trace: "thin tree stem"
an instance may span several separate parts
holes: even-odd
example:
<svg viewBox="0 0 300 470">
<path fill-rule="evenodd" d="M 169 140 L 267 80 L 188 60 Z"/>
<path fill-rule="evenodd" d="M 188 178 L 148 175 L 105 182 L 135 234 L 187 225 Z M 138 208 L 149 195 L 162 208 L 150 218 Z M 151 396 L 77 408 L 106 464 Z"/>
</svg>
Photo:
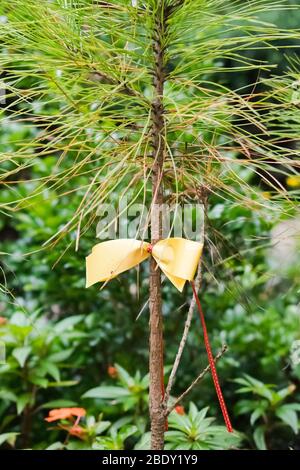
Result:
<svg viewBox="0 0 300 470">
<path fill-rule="evenodd" d="M 165 394 L 164 401 L 165 406 L 167 406 L 172 388 L 174 383 L 176 374 L 179 366 L 183 351 L 185 347 L 187 341 L 193 315 L 194 309 L 196 302 L 195 298 L 193 295 L 190 305 L 185 323 L 182 337 L 180 343 L 169 378 Z M 195 281 L 195 285 L 197 290 L 199 289 L 201 281 L 202 275 L 201 264 L 200 260 L 198 267 L 197 275 Z"/>
<path fill-rule="evenodd" d="M 165 412 L 165 416 L 168 416 L 177 405 L 187 396 L 190 392 L 205 376 L 210 370 L 210 365 L 207 365 L 206 367 L 190 385 L 175 401 Z M 222 349 L 219 352 L 214 359 L 214 362 L 217 362 L 223 355 L 227 350 L 227 345 L 223 345 Z"/>
</svg>

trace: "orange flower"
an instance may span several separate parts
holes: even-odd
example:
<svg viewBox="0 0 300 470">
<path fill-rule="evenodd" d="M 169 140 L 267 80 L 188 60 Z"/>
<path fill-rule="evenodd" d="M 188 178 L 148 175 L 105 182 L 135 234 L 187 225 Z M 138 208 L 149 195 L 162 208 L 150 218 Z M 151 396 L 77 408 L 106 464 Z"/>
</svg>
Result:
<svg viewBox="0 0 300 470">
<path fill-rule="evenodd" d="M 70 428 L 68 430 L 69 434 L 76 437 L 82 438 L 83 435 L 85 431 L 81 426 L 75 424 Z"/>
<path fill-rule="evenodd" d="M 0 326 L 6 324 L 7 323 L 7 319 L 4 317 L 0 316 Z"/>
<path fill-rule="evenodd" d="M 73 416 L 78 418 L 82 417 L 86 415 L 86 410 L 82 408 L 62 408 L 58 409 L 54 409 L 49 411 L 49 416 L 45 419 L 47 422 L 51 422 L 64 419 L 69 419 L 73 417 Z"/>
<path fill-rule="evenodd" d="M 118 372 L 116 368 L 117 367 L 112 366 L 108 366 L 108 367 L 107 371 L 109 376 L 113 378 L 117 378 L 118 376 Z"/>
<path fill-rule="evenodd" d="M 178 404 L 175 408 L 175 412 L 180 415 L 185 415 L 185 411 L 183 406 L 179 405 Z"/>
</svg>

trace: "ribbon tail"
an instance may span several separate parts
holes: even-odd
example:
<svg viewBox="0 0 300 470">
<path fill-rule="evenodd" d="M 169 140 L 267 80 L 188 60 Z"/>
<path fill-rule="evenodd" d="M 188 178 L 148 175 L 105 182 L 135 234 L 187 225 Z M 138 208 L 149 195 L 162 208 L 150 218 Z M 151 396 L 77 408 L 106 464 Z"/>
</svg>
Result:
<svg viewBox="0 0 300 470">
<path fill-rule="evenodd" d="M 154 255 L 155 260 L 157 263 L 157 264 L 163 273 L 177 289 L 181 292 L 182 292 L 186 281 L 186 279 L 181 278 L 177 276 L 170 274 L 167 270 L 162 267 L 160 261 Z"/>
<path fill-rule="evenodd" d="M 163 271 L 166 276 L 177 289 L 181 292 L 182 292 L 185 284 L 186 280 L 170 274 L 168 273 L 169 272 Z"/>
<path fill-rule="evenodd" d="M 233 430 L 229 416 L 220 385 L 214 360 L 210 345 L 209 339 L 206 326 L 205 319 L 199 298 L 196 291 L 195 285 L 193 281 L 191 281 L 191 285 L 198 309 L 203 331 L 205 345 L 213 380 L 216 392 L 219 402 L 220 406 L 226 426 L 228 432 L 233 432 Z"/>
</svg>

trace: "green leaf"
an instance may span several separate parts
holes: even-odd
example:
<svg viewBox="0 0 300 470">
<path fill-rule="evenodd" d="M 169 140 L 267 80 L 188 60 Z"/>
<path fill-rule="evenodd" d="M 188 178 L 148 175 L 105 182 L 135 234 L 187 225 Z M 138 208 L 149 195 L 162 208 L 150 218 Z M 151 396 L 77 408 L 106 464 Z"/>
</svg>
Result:
<svg viewBox="0 0 300 470">
<path fill-rule="evenodd" d="M 56 382 L 59 382 L 60 380 L 60 372 L 57 366 L 48 360 L 46 361 L 41 361 L 39 369 L 44 372 L 41 375 L 47 374 L 51 376 Z"/>
<path fill-rule="evenodd" d="M 77 407 L 78 405 L 75 401 L 62 399 L 56 399 L 58 400 L 53 400 L 45 403 L 40 407 L 43 409 L 49 409 L 60 408 Z"/>
<path fill-rule="evenodd" d="M 289 409 L 297 411 L 300 411 L 300 403 L 287 403 L 289 404 L 282 405 L 285 409 Z"/>
<path fill-rule="evenodd" d="M 48 383 L 48 387 L 68 387 L 73 386 L 78 384 L 80 382 L 77 380 L 67 380 L 63 381 L 59 381 L 51 382 Z"/>
<path fill-rule="evenodd" d="M 87 442 L 83 442 L 78 440 L 72 440 L 67 444 L 65 445 L 66 449 L 71 450 L 90 450 L 90 448 Z"/>
<path fill-rule="evenodd" d="M 25 327 L 29 325 L 29 321 L 24 312 L 15 312 L 11 318 L 10 320 L 10 324 L 15 325 L 21 327 Z"/>
<path fill-rule="evenodd" d="M 55 325 L 55 331 L 58 333 L 62 333 L 68 330 L 73 329 L 74 326 L 82 321 L 84 317 L 83 315 L 75 315 L 66 318 L 62 320 Z"/>
<path fill-rule="evenodd" d="M 47 447 L 45 450 L 60 450 L 64 449 L 65 445 L 61 442 L 58 441 L 54 443 Z"/>
<path fill-rule="evenodd" d="M 15 348 L 12 353 L 12 354 L 16 359 L 21 367 L 23 368 L 26 361 L 31 351 L 31 347 L 22 347 L 18 348 Z"/>
<path fill-rule="evenodd" d="M 117 364 L 115 364 L 118 374 L 118 376 L 120 380 L 125 386 L 129 387 L 133 387 L 135 383 L 134 379 L 129 374 L 124 368 Z"/>
<path fill-rule="evenodd" d="M 42 388 L 47 388 L 49 383 L 47 379 L 34 374 L 30 376 L 30 382 Z"/>
<path fill-rule="evenodd" d="M 73 348 L 71 349 L 67 349 L 60 351 L 59 351 L 48 356 L 47 358 L 49 362 L 62 362 L 69 358 L 72 354 L 74 350 Z"/>
<path fill-rule="evenodd" d="M 264 426 L 261 426 L 256 428 L 253 434 L 253 438 L 255 442 L 256 446 L 259 450 L 267 450 L 267 448 L 265 438 L 265 430 Z"/>
<path fill-rule="evenodd" d="M 149 432 L 144 433 L 141 438 L 137 443 L 134 448 L 134 450 L 150 450 L 151 448 L 151 433 Z"/>
<path fill-rule="evenodd" d="M 112 424 L 111 428 L 111 432 L 113 432 L 117 434 L 118 430 L 127 425 L 132 423 L 132 417 L 130 416 L 123 416 L 120 418 Z"/>
<path fill-rule="evenodd" d="M 17 405 L 17 414 L 20 415 L 26 406 L 27 405 L 32 401 L 32 395 L 29 393 L 24 393 L 18 397 L 16 405 Z"/>
<path fill-rule="evenodd" d="M 131 392 L 126 389 L 121 387 L 107 386 L 101 386 L 91 389 L 83 394 L 82 398 L 95 398 L 110 399 L 114 399 L 131 396 Z"/>
<path fill-rule="evenodd" d="M 253 426 L 258 419 L 264 414 L 265 410 L 262 408 L 258 408 L 251 414 L 250 418 L 250 422 L 252 426 Z"/>
<path fill-rule="evenodd" d="M 282 389 L 277 392 L 278 398 L 278 402 L 283 400 L 284 399 L 288 396 L 292 394 L 295 390 L 295 389 L 294 385 L 290 385 Z"/>
<path fill-rule="evenodd" d="M 106 421 L 102 421 L 100 422 L 95 424 L 94 428 L 95 430 L 95 434 L 97 435 L 101 434 L 110 427 L 111 423 L 112 422 Z"/>
<path fill-rule="evenodd" d="M 284 405 L 277 409 L 275 413 L 277 417 L 281 419 L 284 423 L 291 427 L 295 434 L 298 434 L 298 419 L 296 411 L 290 408 L 285 405 Z"/>
<path fill-rule="evenodd" d="M 191 419 L 195 419 L 196 418 L 198 414 L 198 410 L 195 404 L 191 402 L 189 406 L 189 417 L 190 415 Z M 201 415 L 204 418 L 208 410 L 208 407 L 207 407 L 201 410 Z"/>
<path fill-rule="evenodd" d="M 1 390 L 0 391 L 0 399 L 3 400 L 13 401 L 13 402 L 17 401 L 17 397 L 16 394 L 9 390 L 3 389 Z"/>
<path fill-rule="evenodd" d="M 256 408 L 255 404 L 256 402 L 251 400 L 247 400 L 246 399 L 242 400 L 239 400 L 235 406 L 234 409 L 236 414 L 238 415 L 243 414 L 247 414 L 251 411 Z"/>
<path fill-rule="evenodd" d="M 10 433 L 6 433 L 0 434 L 0 444 L 1 446 L 4 442 L 8 442 L 12 447 L 14 447 L 16 439 L 16 437 L 21 433 L 15 432 L 8 432 Z"/>
<path fill-rule="evenodd" d="M 135 434 L 136 434 L 137 430 L 138 430 L 136 426 L 134 425 L 127 425 L 129 426 L 124 426 L 124 428 L 121 428 L 118 435 L 122 441 L 123 442 L 129 437 Z"/>
</svg>

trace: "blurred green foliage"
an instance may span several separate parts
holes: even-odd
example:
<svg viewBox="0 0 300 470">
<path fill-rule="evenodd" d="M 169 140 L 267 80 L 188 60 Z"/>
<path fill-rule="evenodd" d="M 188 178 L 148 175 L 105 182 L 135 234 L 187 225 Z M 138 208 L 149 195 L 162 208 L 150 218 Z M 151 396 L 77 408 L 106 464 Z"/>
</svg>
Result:
<svg viewBox="0 0 300 470">
<path fill-rule="evenodd" d="M 2 284 L 1 316 L 8 320 L 0 326 L 0 339 L 6 343 L 7 363 L 0 366 L 1 382 L 1 436 L 7 437 L 5 445 L 30 446 L 41 449 L 51 446 L 64 431 L 54 430 L 49 434 L 48 425 L 43 421 L 49 407 L 82 406 L 88 410 L 90 416 L 101 414 L 112 423 L 125 418 L 121 431 L 106 430 L 104 442 L 99 436 L 89 440 L 95 448 L 122 448 L 124 435 L 131 446 L 147 430 L 147 346 L 148 314 L 147 309 L 136 319 L 147 298 L 147 264 L 142 264 L 139 285 L 135 271 L 122 275 L 99 292 L 97 288 L 86 290 L 84 286 L 84 259 L 93 233 L 82 239 L 79 253 L 69 249 L 60 260 L 63 242 L 57 249 L 40 249 L 40 245 L 72 214 L 73 207 L 69 199 L 65 206 L 58 205 L 50 190 L 48 199 L 41 196 L 38 202 L 11 217 L 2 216 L 2 251 L 7 254 L 2 257 Z M 300 369 L 290 361 L 291 346 L 299 337 L 298 274 L 284 275 L 271 270 L 269 263 L 270 251 L 270 230 L 277 220 L 260 217 L 255 211 L 212 199 L 209 213 L 210 227 L 204 264 L 202 299 L 215 352 L 225 342 L 231 349 L 218 364 L 224 390 L 235 428 L 247 435 L 245 446 L 263 446 L 257 437 L 259 424 L 250 420 L 258 399 L 249 399 L 248 408 L 236 393 L 238 388 L 233 379 L 240 379 L 243 372 L 263 382 L 273 382 L 278 388 L 293 387 L 293 396 L 288 395 L 283 402 L 285 406 L 293 405 L 299 398 Z M 181 334 L 191 292 L 188 288 L 182 297 L 167 282 L 163 288 L 164 301 L 166 365 L 172 363 Z M 180 394 L 207 362 L 199 324 L 196 316 L 174 390 Z M 272 411 L 271 428 L 267 429 L 269 445 L 284 448 L 297 445 L 296 421 L 293 429 L 276 425 L 283 419 Z M 221 419 L 211 379 L 206 377 L 199 390 L 195 389 L 190 398 L 199 408 L 210 405 L 210 415 Z M 74 437 L 67 445 L 82 449 L 87 443 Z M 117 386 L 107 372 L 115 362 L 118 380 Z M 37 177 L 43 175 L 48 159 L 34 169 Z M 21 191 L 30 193 L 30 184 L 25 182 Z M 4 189 L 0 196 L 9 200 L 10 192 Z"/>
</svg>

